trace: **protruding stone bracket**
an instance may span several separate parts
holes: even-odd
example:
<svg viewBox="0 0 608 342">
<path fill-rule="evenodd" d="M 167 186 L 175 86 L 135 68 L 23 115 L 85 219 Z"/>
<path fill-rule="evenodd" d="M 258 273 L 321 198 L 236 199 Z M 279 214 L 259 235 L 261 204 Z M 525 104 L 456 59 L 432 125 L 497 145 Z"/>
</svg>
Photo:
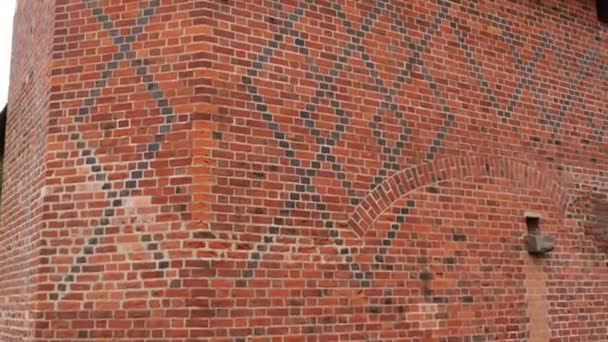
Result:
<svg viewBox="0 0 608 342">
<path fill-rule="evenodd" d="M 550 252 L 554 249 L 556 242 L 555 238 L 548 234 L 543 233 L 541 229 L 541 215 L 538 213 L 527 211 L 524 214 L 527 227 L 527 234 L 524 238 L 527 251 L 534 256 L 542 256 Z"/>
</svg>

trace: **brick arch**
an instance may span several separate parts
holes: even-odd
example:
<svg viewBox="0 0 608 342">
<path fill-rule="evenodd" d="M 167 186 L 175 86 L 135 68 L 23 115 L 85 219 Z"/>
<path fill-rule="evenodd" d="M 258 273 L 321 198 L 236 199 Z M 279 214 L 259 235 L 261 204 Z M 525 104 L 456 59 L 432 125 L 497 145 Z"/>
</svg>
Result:
<svg viewBox="0 0 608 342">
<path fill-rule="evenodd" d="M 568 194 L 559 184 L 556 177 L 547 170 L 542 170 L 515 160 L 489 156 L 466 156 L 468 157 L 450 158 L 442 159 L 414 166 L 395 173 L 371 191 L 357 206 L 349 218 L 348 225 L 358 237 L 362 237 L 381 214 L 389 208 L 396 200 L 417 189 L 443 180 L 485 176 L 489 177 L 510 179 L 531 188 L 539 189 L 548 196 L 554 199 L 555 203 L 565 212 L 570 204 L 570 198 Z"/>
</svg>

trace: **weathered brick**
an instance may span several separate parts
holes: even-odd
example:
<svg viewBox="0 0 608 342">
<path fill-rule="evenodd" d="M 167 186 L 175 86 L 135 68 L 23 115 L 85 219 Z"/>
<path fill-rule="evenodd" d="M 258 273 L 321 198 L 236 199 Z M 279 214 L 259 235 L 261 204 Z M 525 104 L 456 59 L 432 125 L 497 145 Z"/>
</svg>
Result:
<svg viewBox="0 0 608 342">
<path fill-rule="evenodd" d="M 605 340 L 608 273 L 605 268 L 608 249 L 606 152 L 607 28 L 597 20 L 594 1 L 477 1 L 427 0 L 404 1 L 86 0 L 20 1 L 16 21 L 3 180 L 0 291 L 0 341 L 72 341 L 83 340 L 148 341 L 331 341 L 335 340 L 404 341 L 488 341 Z M 556 251 L 535 260 L 524 251 L 525 211 L 541 213 L 540 230 L 557 238 Z"/>
</svg>

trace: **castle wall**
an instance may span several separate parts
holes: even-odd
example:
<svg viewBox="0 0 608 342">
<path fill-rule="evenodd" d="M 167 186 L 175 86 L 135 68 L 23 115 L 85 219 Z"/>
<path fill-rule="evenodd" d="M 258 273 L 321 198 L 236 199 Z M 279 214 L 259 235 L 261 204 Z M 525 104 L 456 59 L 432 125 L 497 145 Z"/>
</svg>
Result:
<svg viewBox="0 0 608 342">
<path fill-rule="evenodd" d="M 115 341 L 604 341 L 608 335 L 606 253 L 608 249 L 606 153 L 608 28 L 598 21 L 594 1 L 418 1 L 56 0 L 19 8 L 16 33 L 3 204 L 3 247 L 22 240 L 15 252 L 6 251 L 5 280 L 0 282 L 0 304 L 8 308 L 0 325 L 0 336 L 42 341 L 110 340 Z M 540 214 L 540 230 L 556 238 L 556 248 L 544 257 L 532 256 L 525 249 L 526 213 Z M 26 56 L 48 73 L 34 72 L 30 88 L 18 89 L 28 65 Z M 24 33 L 29 24 L 41 31 L 33 38 Z"/>
<path fill-rule="evenodd" d="M 47 262 L 40 253 L 42 246 L 46 243 L 44 233 L 45 192 L 46 161 L 45 156 L 48 145 L 51 62 L 53 34 L 54 7 L 52 1 L 20 1 L 17 6 L 14 21 L 12 56 L 9 97 L 10 109 L 7 117 L 3 166 L 0 235 L 0 306 L 0 341 L 21 341 L 33 338 L 36 328 L 39 299 L 35 294 L 44 280 L 38 277 L 38 272 Z"/>
</svg>

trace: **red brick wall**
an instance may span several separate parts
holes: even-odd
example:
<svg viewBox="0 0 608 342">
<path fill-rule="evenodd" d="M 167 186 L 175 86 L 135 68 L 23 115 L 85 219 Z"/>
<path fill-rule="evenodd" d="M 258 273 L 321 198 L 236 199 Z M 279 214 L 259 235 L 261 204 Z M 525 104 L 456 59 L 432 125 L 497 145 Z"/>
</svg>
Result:
<svg viewBox="0 0 608 342">
<path fill-rule="evenodd" d="M 21 298 L 34 290 L 35 307 L 12 309 L 28 315 L 33 324 L 20 330 L 40 341 L 100 340 L 149 341 L 395 341 L 605 341 L 608 335 L 606 249 L 608 233 L 602 214 L 607 187 L 606 164 L 608 29 L 597 21 L 594 1 L 420 1 L 55 0 L 51 76 L 35 84 L 50 94 L 47 111 L 40 114 L 46 136 L 46 156 L 35 164 L 45 170 L 40 222 L 39 266 L 29 278 L 22 272 Z M 527 210 L 541 214 L 541 230 L 557 238 L 556 250 L 543 258 L 531 257 L 524 248 Z M 9 118 L 9 127 L 39 127 L 20 118 L 34 118 L 24 94 L 13 89 L 10 100 L 24 107 Z M 9 196 L 4 200 L 3 229 L 24 222 L 6 210 L 25 207 Z M 17 318 L 2 325 L 2 334 L 15 334 L 7 325 L 24 323 Z M 9 179 L 21 166 L 8 158 Z M 17 290 L 5 280 L 0 287 L 2 294 Z M 7 180 L 6 193 L 24 193 Z M 23 268 L 16 260 L 1 266 Z M 21 58 L 13 70 L 21 74 Z M 17 33 L 17 45 L 27 42 Z M 3 244 L 14 236 L 3 234 Z"/>
<path fill-rule="evenodd" d="M 14 39 L 12 53 L 12 68 L 10 84 L 10 112 L 7 119 L 4 160 L 0 234 L 0 304 L 0 341 L 22 341 L 31 338 L 36 328 L 35 322 L 38 299 L 34 294 L 38 289 L 40 279 L 37 275 L 38 270 L 44 262 L 40 256 L 40 247 L 45 244 L 43 219 L 44 203 L 45 152 L 47 145 L 52 38 L 53 15 L 54 9 L 51 1 L 19 1 L 14 20 Z"/>
</svg>

